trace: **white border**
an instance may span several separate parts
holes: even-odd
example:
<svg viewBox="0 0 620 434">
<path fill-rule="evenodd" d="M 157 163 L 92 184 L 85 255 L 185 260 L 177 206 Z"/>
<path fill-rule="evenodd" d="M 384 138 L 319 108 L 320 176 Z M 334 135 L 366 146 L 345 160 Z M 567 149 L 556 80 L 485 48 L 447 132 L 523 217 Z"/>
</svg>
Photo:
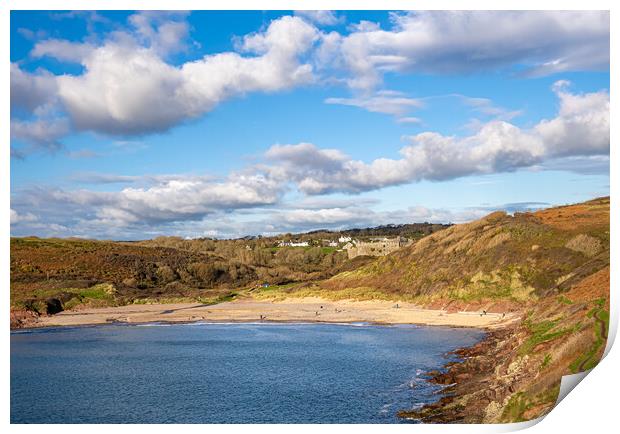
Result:
<svg viewBox="0 0 620 434">
<path fill-rule="evenodd" d="M 599 0 L 558 2 L 547 0 L 504 0 L 500 1 L 480 0 L 421 0 L 417 1 L 385 0 L 380 2 L 367 0 L 348 1 L 342 0 L 266 0 L 256 1 L 229 0 L 225 2 L 186 0 L 72 0 L 56 1 L 34 0 L 0 0 L 2 34 L 0 57 L 9 59 L 10 9 L 24 10 L 29 9 L 69 10 L 74 9 L 100 10 L 121 9 L 162 9 L 227 10 L 231 9 L 274 10 L 309 9 L 360 10 L 385 9 L 389 10 L 476 9 L 515 10 L 523 9 L 538 10 L 554 9 L 571 10 L 611 10 L 611 77 L 617 77 L 617 39 L 620 26 L 618 2 Z M 617 349 L 610 350 L 618 326 L 617 277 L 616 267 L 611 268 L 611 309 L 610 336 L 605 358 L 581 384 L 541 422 L 528 429 L 532 433 L 610 432 L 610 427 L 617 425 L 617 410 L 616 392 L 620 385 L 617 369 L 620 364 L 620 354 Z M 9 174 L 10 165 L 9 98 L 5 96 L 0 108 L 3 120 L 0 124 L 0 131 L 4 140 L 0 169 L 3 181 L 1 195 L 4 208 L 0 218 L 5 229 L 3 239 L 1 276 L 5 317 L 5 332 L 3 339 L 2 373 L 0 383 L 2 389 L 0 413 L 2 422 L 8 426 L 10 417 L 9 401 L 10 345 L 8 328 L 9 296 L 9 242 L 10 226 L 9 205 L 10 201 Z M 292 428 L 299 433 L 311 433 L 317 429 L 328 432 L 353 431 L 360 434 L 376 432 L 376 425 L 322 425 L 318 428 L 312 425 L 255 425 L 250 427 L 234 425 L 182 425 L 115 426 L 103 425 L 91 425 L 86 428 L 93 433 L 124 432 L 133 432 L 138 429 L 147 429 L 155 433 L 181 429 L 189 433 L 203 433 L 206 428 L 211 432 L 231 433 L 251 429 L 253 433 L 285 434 Z M 475 432 L 503 432 L 526 428 L 533 423 L 510 425 L 383 425 L 379 429 L 393 432 Z M 42 429 L 52 433 L 83 432 L 86 426 L 76 425 L 18 426 L 12 424 L 8 428 L 13 432 L 29 432 Z M 618 130 L 614 115 L 618 110 L 611 85 L 611 143 L 615 144 Z M 611 149 L 611 191 L 616 191 L 618 163 L 614 145 Z M 612 222 L 611 247 L 611 263 L 617 264 L 618 235 Z M 5 92 L 9 87 L 9 69 L 6 60 L 2 72 Z M 618 221 L 619 214 L 616 202 L 611 200 L 611 222 Z"/>
</svg>

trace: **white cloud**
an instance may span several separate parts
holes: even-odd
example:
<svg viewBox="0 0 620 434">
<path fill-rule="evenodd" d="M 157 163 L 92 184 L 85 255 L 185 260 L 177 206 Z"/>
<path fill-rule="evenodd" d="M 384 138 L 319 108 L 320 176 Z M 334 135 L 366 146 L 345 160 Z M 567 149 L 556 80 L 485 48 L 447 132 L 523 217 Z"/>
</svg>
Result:
<svg viewBox="0 0 620 434">
<path fill-rule="evenodd" d="M 41 70 L 34 73 L 29 73 L 24 71 L 15 63 L 10 63 L 10 87 L 11 107 L 17 109 L 23 109 L 31 111 L 50 103 L 55 99 L 57 91 L 56 77 L 47 71 Z"/>
<path fill-rule="evenodd" d="M 191 48 L 190 29 L 184 12 L 139 12 L 129 17 L 127 26 L 104 35 L 92 33 L 85 42 L 48 39 L 37 43 L 31 53 L 33 57 L 52 56 L 62 61 L 80 62 L 85 70 L 81 74 L 56 76 L 46 71 L 28 72 L 11 63 L 11 107 L 38 113 L 42 110 L 67 112 L 72 128 L 119 136 L 140 135 L 164 131 L 209 112 L 225 100 L 254 92 L 274 92 L 315 83 L 347 84 L 353 88 L 368 91 L 349 98 L 330 98 L 326 102 L 356 106 L 367 110 L 394 115 L 404 123 L 414 123 L 418 120 L 407 111 L 419 107 L 419 100 L 404 96 L 370 91 L 376 89 L 386 72 L 459 73 L 506 68 L 514 72 L 538 75 L 562 71 L 606 69 L 609 62 L 609 13 L 604 11 L 481 11 L 459 12 L 434 11 L 392 15 L 392 27 L 385 31 L 376 23 L 362 22 L 350 25 L 348 34 L 320 31 L 313 24 L 331 25 L 340 18 L 330 11 L 303 11 L 294 16 L 284 16 L 272 21 L 264 30 L 237 39 L 236 50 L 209 55 L 177 66 L 165 60 L 167 55 Z M 76 14 L 70 17 L 87 16 L 90 32 L 103 18 L 92 14 Z M 475 108 L 488 115 L 499 108 L 480 100 Z M 506 112 L 499 119 L 508 120 L 518 113 Z"/>
<path fill-rule="evenodd" d="M 214 180 L 210 177 L 184 176 L 168 176 L 150 178 L 151 185 L 144 187 L 128 187 L 116 192 L 105 192 L 82 189 L 71 191 L 48 188 L 40 188 L 21 191 L 14 199 L 14 203 L 21 209 L 36 209 L 43 213 L 52 221 L 80 223 L 98 224 L 110 228 L 120 229 L 129 226 L 146 226 L 183 221 L 197 221 L 210 214 L 259 206 L 266 206 L 276 203 L 283 193 L 282 185 L 260 174 L 249 174 L 237 173 L 222 181 Z M 135 182 L 137 177 L 119 177 L 107 179 L 101 178 L 94 182 Z"/>
<path fill-rule="evenodd" d="M 38 219 L 34 214 L 27 212 L 23 213 L 19 213 L 13 209 L 11 207 L 10 212 L 10 224 L 13 225 L 20 223 L 27 222 L 33 222 L 38 220 Z"/>
<path fill-rule="evenodd" d="M 454 74 L 505 68 L 519 68 L 529 75 L 545 75 L 566 71 L 607 69 L 609 64 L 609 34 L 610 24 L 608 11 L 425 11 L 409 13 L 405 15 L 392 14 L 393 27 L 389 30 L 382 30 L 375 24 L 361 23 L 348 35 L 342 38 L 337 49 L 332 42 L 331 53 L 343 58 L 350 75 L 348 82 L 352 88 L 367 89 L 380 85 L 384 72 L 409 71 L 424 73 Z"/>
<path fill-rule="evenodd" d="M 409 137 L 411 144 L 401 149 L 402 159 L 381 158 L 368 163 L 351 159 L 340 151 L 320 149 L 306 142 L 298 145 L 276 145 L 267 152 L 267 157 L 279 161 L 276 167 L 269 169 L 272 175 L 294 181 L 299 189 L 307 194 L 323 194 L 337 191 L 354 193 L 423 180 L 445 180 L 475 174 L 482 174 L 511 171 L 540 164 L 546 160 L 560 157 L 608 154 L 610 142 L 609 129 L 609 94 L 605 91 L 583 94 L 574 94 L 555 88 L 560 101 L 560 110 L 555 118 L 541 121 L 532 128 L 524 129 L 505 121 L 493 120 L 483 124 L 475 134 L 463 137 L 447 136 L 434 132 L 425 132 Z"/>
<path fill-rule="evenodd" d="M 36 43 L 30 54 L 31 56 L 36 58 L 48 56 L 62 61 L 80 63 L 92 52 L 95 47 L 89 43 L 81 43 L 55 39 L 48 39 Z"/>
<path fill-rule="evenodd" d="M 185 43 L 189 35 L 189 25 L 185 20 L 188 12 L 162 11 L 140 11 L 130 16 L 129 21 L 137 33 L 137 37 L 141 43 L 150 48 L 162 57 L 181 51 L 185 51 L 187 47 Z"/>
<path fill-rule="evenodd" d="M 293 228 L 310 228 L 317 225 L 343 225 L 401 221 L 407 218 L 434 221 L 460 221 L 468 216 L 443 215 L 434 210 L 416 208 L 396 213 L 381 215 L 368 212 L 363 202 L 329 202 L 322 199 L 298 203 L 297 207 L 281 203 L 289 188 L 310 196 L 341 192 L 349 195 L 422 180 L 446 180 L 469 175 L 511 171 L 523 168 L 577 171 L 599 173 L 608 164 L 609 144 L 609 94 L 605 91 L 582 94 L 569 93 L 565 84 L 553 86 L 560 102 L 557 117 L 541 121 L 530 128 L 521 128 L 506 121 L 494 120 L 485 123 L 476 133 L 463 137 L 447 136 L 434 132 L 425 132 L 409 137 L 410 144 L 401 149 L 399 159 L 381 158 L 368 162 L 356 160 L 336 149 L 321 149 L 309 142 L 292 145 L 275 144 L 264 153 L 265 161 L 230 175 L 222 181 L 204 176 L 173 175 L 131 176 L 96 174 L 83 174 L 80 182 L 104 184 L 122 182 L 133 184 L 119 191 L 38 189 L 19 192 L 13 197 L 12 204 L 16 210 L 34 210 L 52 223 L 68 227 L 79 225 L 99 231 L 104 229 L 135 231 L 184 223 L 202 221 L 205 217 L 250 209 L 268 210 L 278 207 L 267 220 L 283 222 Z"/>
<path fill-rule="evenodd" d="M 294 15 L 302 17 L 310 22 L 315 23 L 319 25 L 326 26 L 332 26 L 337 24 L 343 21 L 343 19 L 338 17 L 333 11 L 325 10 L 297 10 Z"/>
<path fill-rule="evenodd" d="M 41 120 L 26 121 L 11 120 L 10 127 L 11 139 L 24 142 L 30 146 L 30 149 L 21 149 L 17 150 L 22 153 L 27 153 L 36 150 L 56 151 L 62 146 L 59 140 L 67 134 L 70 129 L 69 122 L 65 119 L 39 119 Z"/>
<path fill-rule="evenodd" d="M 473 97 L 457 94 L 450 95 L 461 99 L 465 105 L 469 106 L 475 111 L 483 115 L 492 117 L 495 119 L 508 121 L 522 114 L 521 110 L 508 110 L 502 107 L 495 105 L 492 100 L 487 98 Z"/>
<path fill-rule="evenodd" d="M 413 109 L 422 107 L 423 103 L 421 100 L 408 97 L 398 92 L 388 91 L 380 91 L 375 94 L 353 98 L 327 98 L 324 103 L 331 104 L 337 104 L 358 107 L 366 110 L 372 112 L 387 114 L 401 117 Z"/>
<path fill-rule="evenodd" d="M 265 32 L 245 36 L 239 48 L 252 55 L 246 57 L 233 52 L 209 55 L 199 60 L 186 63 L 179 67 L 168 64 L 152 49 L 129 44 L 110 41 L 94 50 L 84 60 L 85 73 L 77 76 L 65 75 L 58 78 L 59 96 L 77 129 L 94 131 L 115 135 L 142 134 L 163 131 L 186 120 L 195 118 L 211 110 L 223 100 L 249 92 L 262 91 L 267 92 L 276 91 L 311 82 L 313 78 L 311 65 L 298 62 L 300 56 L 310 49 L 317 35 L 315 28 L 299 18 L 286 16 L 271 23 Z"/>
<path fill-rule="evenodd" d="M 581 94 L 574 94 L 567 91 L 566 87 L 569 83 L 565 81 L 555 82 L 554 89 L 560 100 L 560 110 L 558 116 L 550 120 L 543 120 L 533 129 L 544 141 L 550 155 L 557 156 L 608 154 L 610 143 L 610 105 L 609 94 L 604 91 Z"/>
</svg>

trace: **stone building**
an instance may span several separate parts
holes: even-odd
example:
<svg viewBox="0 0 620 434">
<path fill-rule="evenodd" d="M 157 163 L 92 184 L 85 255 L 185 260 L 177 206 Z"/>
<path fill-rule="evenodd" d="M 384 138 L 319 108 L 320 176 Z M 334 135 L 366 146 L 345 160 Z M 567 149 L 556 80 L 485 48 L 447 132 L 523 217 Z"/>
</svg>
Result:
<svg viewBox="0 0 620 434">
<path fill-rule="evenodd" d="M 344 246 L 348 254 L 348 258 L 351 259 L 361 255 L 372 256 L 384 256 L 412 243 L 405 238 L 399 236 L 391 239 L 385 238 L 372 240 L 367 242 L 363 241 L 357 241 L 354 245 Z"/>
</svg>

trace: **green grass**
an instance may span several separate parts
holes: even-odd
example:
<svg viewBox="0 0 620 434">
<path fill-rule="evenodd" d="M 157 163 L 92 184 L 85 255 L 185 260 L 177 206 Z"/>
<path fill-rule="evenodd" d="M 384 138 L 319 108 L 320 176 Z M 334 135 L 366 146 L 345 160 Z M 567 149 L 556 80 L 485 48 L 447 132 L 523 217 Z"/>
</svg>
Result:
<svg viewBox="0 0 620 434">
<path fill-rule="evenodd" d="M 502 414 L 502 420 L 512 422 L 521 422 L 525 421 L 523 415 L 528 407 L 528 400 L 523 392 L 519 392 L 513 395 L 512 395 L 509 401 L 505 407 Z"/>
<path fill-rule="evenodd" d="M 574 327 L 569 327 L 557 329 L 560 320 L 547 320 L 536 323 L 532 323 L 529 318 L 524 322 L 531 334 L 525 342 L 521 346 L 518 351 L 519 355 L 524 356 L 522 355 L 530 354 L 536 346 L 542 343 L 551 341 L 568 333 L 573 331 Z"/>
<path fill-rule="evenodd" d="M 273 287 L 263 289 L 259 292 L 253 294 L 256 298 L 260 298 L 280 300 L 293 297 L 301 298 L 306 297 L 319 297 L 334 301 L 343 300 L 351 300 L 362 301 L 366 300 L 407 301 L 413 301 L 412 297 L 405 294 L 391 294 L 379 291 L 373 288 L 365 287 L 348 288 L 337 290 L 329 290 L 317 287 L 295 289 L 290 291 L 285 290 L 289 285 L 283 285 L 277 288 Z"/>
<path fill-rule="evenodd" d="M 209 297 L 197 297 L 197 301 L 203 304 L 207 305 L 211 305 L 226 302 L 232 301 L 239 295 L 235 292 L 231 292 L 226 294 Z"/>
<path fill-rule="evenodd" d="M 558 297 L 558 301 L 563 304 L 569 305 L 573 304 L 573 302 L 565 296 L 561 295 Z"/>
<path fill-rule="evenodd" d="M 541 362 L 540 370 L 544 370 L 550 363 L 552 359 L 550 354 L 546 354 L 542 363 Z"/>
<path fill-rule="evenodd" d="M 560 385 L 559 382 L 556 386 L 552 387 L 545 391 L 534 396 L 529 395 L 523 392 L 518 392 L 512 395 L 502 412 L 501 421 L 510 423 L 513 422 L 523 422 L 528 420 L 525 416 L 526 412 L 536 406 L 546 404 L 554 403 L 557 399 L 559 392 Z"/>
<path fill-rule="evenodd" d="M 209 296 L 185 297 L 148 297 L 135 299 L 130 303 L 139 305 L 158 304 L 168 304 L 191 303 L 200 303 L 206 305 L 211 305 L 234 300 L 239 294 L 235 292 L 229 292 L 231 293 L 220 294 Z"/>
<path fill-rule="evenodd" d="M 595 337 L 592 344 L 588 350 L 572 362 L 569 366 L 571 372 L 575 373 L 588 370 L 594 368 L 600 360 L 597 356 L 600 351 L 601 347 L 605 344 L 606 340 L 602 333 L 601 328 L 597 321 L 595 325 Z M 609 312 L 602 308 L 606 300 L 603 299 L 595 301 L 596 307 L 589 311 L 587 315 L 589 319 L 595 317 L 603 321 L 605 330 L 609 330 Z"/>
</svg>

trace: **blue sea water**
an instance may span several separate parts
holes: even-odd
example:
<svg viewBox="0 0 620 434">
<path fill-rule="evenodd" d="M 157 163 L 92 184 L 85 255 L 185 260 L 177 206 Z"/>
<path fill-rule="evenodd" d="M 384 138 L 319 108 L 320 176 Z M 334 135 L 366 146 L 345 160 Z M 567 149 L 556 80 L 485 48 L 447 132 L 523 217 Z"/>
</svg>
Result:
<svg viewBox="0 0 620 434">
<path fill-rule="evenodd" d="M 11 423 L 398 423 L 397 411 L 437 400 L 440 387 L 424 381 L 423 371 L 441 368 L 448 360 L 444 354 L 459 347 L 472 345 L 484 336 L 479 330 L 434 327 L 308 324 L 199 324 L 165 325 L 152 324 L 141 326 L 114 325 L 17 331 L 11 333 Z"/>
</svg>

